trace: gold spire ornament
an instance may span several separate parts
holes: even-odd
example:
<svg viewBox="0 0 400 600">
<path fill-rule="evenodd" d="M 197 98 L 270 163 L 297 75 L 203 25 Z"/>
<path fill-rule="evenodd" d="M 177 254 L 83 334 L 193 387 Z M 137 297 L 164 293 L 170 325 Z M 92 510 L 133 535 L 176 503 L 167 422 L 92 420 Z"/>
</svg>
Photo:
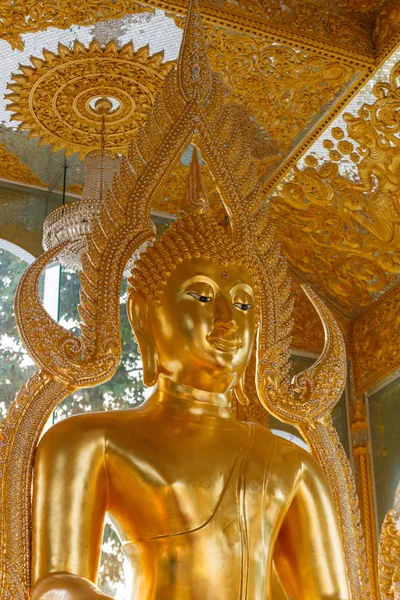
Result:
<svg viewBox="0 0 400 600">
<path fill-rule="evenodd" d="M 258 328 L 257 351 L 257 389 L 260 400 L 269 412 L 299 429 L 327 475 L 334 497 L 341 530 L 352 600 L 367 600 L 370 596 L 355 488 L 350 466 L 332 425 L 330 412 L 341 396 L 346 380 L 346 361 L 343 337 L 333 317 L 312 289 L 304 288 L 319 315 L 325 329 L 325 347 L 319 361 L 291 382 L 288 375 L 293 306 L 285 261 L 275 240 L 259 177 L 248 146 L 238 131 L 233 107 L 224 101 L 224 88 L 209 66 L 197 1 L 191 1 L 177 68 L 170 70 L 161 89 L 121 164 L 121 168 L 86 237 L 86 250 L 82 256 L 81 287 L 81 338 L 73 335 L 51 319 L 42 306 L 37 291 L 40 275 L 47 264 L 62 252 L 67 252 L 72 242 L 68 241 L 50 249 L 28 268 L 19 285 L 16 300 L 16 317 L 22 340 L 39 369 L 11 406 L 0 427 L 1 493 L 0 497 L 1 555 L 7 559 L 1 563 L 0 596 L 5 599 L 28 600 L 30 592 L 31 548 L 30 544 L 32 467 L 36 447 L 47 418 L 62 399 L 78 388 L 97 385 L 113 376 L 121 358 L 119 290 L 123 273 L 128 260 L 143 243 L 154 240 L 155 232 L 150 217 L 152 202 L 179 158 L 192 142 L 210 168 L 229 218 L 230 227 L 229 238 L 232 248 L 239 248 L 242 262 L 250 265 L 257 283 Z M 200 220 L 212 251 L 212 219 L 207 215 L 188 215 L 172 226 L 181 236 L 183 253 L 190 242 L 192 252 L 199 252 L 194 234 L 181 230 L 184 218 L 192 229 Z M 132 275 L 157 298 L 168 277 L 170 255 L 161 256 L 164 265 L 155 287 L 150 266 L 142 270 L 139 259 Z M 158 252 L 156 243 L 142 259 L 150 262 Z M 177 262 L 179 251 L 170 243 L 168 251 Z M 196 154 L 192 168 L 194 179 L 200 172 Z M 223 269 L 221 281 L 230 274 Z M 152 364 L 153 372 L 157 375 L 157 364 Z"/>
<path fill-rule="evenodd" d="M 194 146 L 190 170 L 187 179 L 185 193 L 181 202 L 181 209 L 180 211 L 183 215 L 192 213 L 199 214 L 207 212 L 210 210 L 210 206 L 207 193 L 203 183 L 197 148 Z"/>
</svg>

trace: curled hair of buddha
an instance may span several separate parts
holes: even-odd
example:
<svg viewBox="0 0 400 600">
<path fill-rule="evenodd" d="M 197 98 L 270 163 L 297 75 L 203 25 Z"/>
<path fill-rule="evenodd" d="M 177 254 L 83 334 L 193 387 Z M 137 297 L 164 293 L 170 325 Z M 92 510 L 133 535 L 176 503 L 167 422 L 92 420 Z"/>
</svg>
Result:
<svg viewBox="0 0 400 600">
<path fill-rule="evenodd" d="M 171 224 L 159 239 L 147 247 L 135 262 L 128 282 L 129 286 L 129 292 L 136 292 L 141 294 L 156 305 L 160 305 L 167 280 L 178 265 L 187 259 L 209 259 L 219 263 L 224 267 L 234 264 L 242 266 L 249 272 L 254 282 L 256 296 L 258 296 L 258 280 L 257 269 L 251 254 L 246 247 L 233 242 L 227 234 L 224 228 L 216 223 L 211 215 L 198 213 L 181 217 Z"/>
</svg>

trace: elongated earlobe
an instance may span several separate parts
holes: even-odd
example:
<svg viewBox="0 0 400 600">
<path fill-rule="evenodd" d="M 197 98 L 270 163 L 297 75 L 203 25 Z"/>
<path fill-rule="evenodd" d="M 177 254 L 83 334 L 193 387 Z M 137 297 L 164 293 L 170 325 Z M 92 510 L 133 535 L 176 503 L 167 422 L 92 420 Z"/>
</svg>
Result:
<svg viewBox="0 0 400 600">
<path fill-rule="evenodd" d="M 240 404 L 244 405 L 248 405 L 250 401 L 246 394 L 245 387 L 245 373 L 234 388 L 234 391 L 236 398 Z"/>
<path fill-rule="evenodd" d="M 147 342 L 145 351 L 141 351 L 142 360 L 143 364 L 143 378 L 144 384 L 148 387 L 154 386 L 157 382 L 159 374 L 159 363 L 154 343 L 152 344 L 153 348 L 152 349 Z M 142 344 L 139 343 L 139 348 L 142 348 Z"/>
<path fill-rule="evenodd" d="M 157 383 L 159 372 L 159 362 L 156 348 L 150 325 L 149 310 L 148 302 L 139 294 L 135 293 L 128 296 L 127 310 L 129 319 L 139 347 L 143 366 L 143 379 L 144 383 L 147 387 L 151 387 Z"/>
</svg>

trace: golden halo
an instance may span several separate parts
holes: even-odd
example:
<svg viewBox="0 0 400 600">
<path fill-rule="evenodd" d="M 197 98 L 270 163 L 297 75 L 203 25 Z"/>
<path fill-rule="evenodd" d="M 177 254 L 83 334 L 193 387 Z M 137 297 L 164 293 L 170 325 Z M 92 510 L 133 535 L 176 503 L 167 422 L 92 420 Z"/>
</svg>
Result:
<svg viewBox="0 0 400 600">
<path fill-rule="evenodd" d="M 19 129 L 29 130 L 29 137 L 41 137 L 40 144 L 52 144 L 54 151 L 64 148 L 67 155 L 77 152 L 81 159 L 90 151 L 101 147 L 101 117 L 93 108 L 96 98 L 108 97 L 114 106 L 105 117 L 105 148 L 125 154 L 130 139 L 137 133 L 138 127 L 144 120 L 148 108 L 152 102 L 173 62 L 163 63 L 163 51 L 150 56 L 148 45 L 135 52 L 132 41 L 119 49 L 116 41 L 111 41 L 104 48 L 94 39 L 87 48 L 77 40 L 71 50 L 62 44 L 58 45 L 58 55 L 43 49 L 43 58 L 31 57 L 32 66 L 20 66 L 20 72 L 14 75 L 7 87 L 12 91 L 5 97 L 12 102 L 7 107 L 13 114 L 11 118 L 20 122 Z"/>
</svg>

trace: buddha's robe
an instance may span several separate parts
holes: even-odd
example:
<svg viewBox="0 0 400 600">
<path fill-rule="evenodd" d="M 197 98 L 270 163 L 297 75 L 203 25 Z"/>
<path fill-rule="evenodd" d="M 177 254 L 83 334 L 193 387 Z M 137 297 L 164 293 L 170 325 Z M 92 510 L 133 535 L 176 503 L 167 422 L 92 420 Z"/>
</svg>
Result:
<svg viewBox="0 0 400 600">
<path fill-rule="evenodd" d="M 309 454 L 258 425 L 238 423 L 228 409 L 213 407 L 205 414 L 203 406 L 197 415 L 195 402 L 188 414 L 160 403 L 134 410 L 82 415 L 68 419 L 52 428 L 41 442 L 36 459 L 34 503 L 34 582 L 54 572 L 71 573 L 96 582 L 104 518 L 108 511 L 115 524 L 131 567 L 130 596 L 132 600 L 168 599 L 183 600 L 279 600 L 290 597 L 294 600 L 348 599 L 347 585 L 342 576 L 345 570 L 337 522 L 329 491 L 320 468 Z"/>
</svg>

